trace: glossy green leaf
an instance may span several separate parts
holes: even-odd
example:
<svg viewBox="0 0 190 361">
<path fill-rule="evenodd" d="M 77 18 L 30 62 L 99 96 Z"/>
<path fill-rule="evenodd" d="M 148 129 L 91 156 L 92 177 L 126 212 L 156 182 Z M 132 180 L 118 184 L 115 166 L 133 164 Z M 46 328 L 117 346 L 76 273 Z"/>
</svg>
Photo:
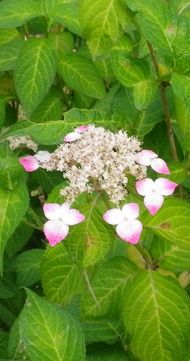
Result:
<svg viewBox="0 0 190 361">
<path fill-rule="evenodd" d="M 190 267 L 190 250 L 189 245 L 187 246 L 178 245 L 174 244 L 171 243 L 166 240 L 160 238 L 156 238 L 153 243 L 151 248 L 151 252 L 153 256 L 157 261 L 157 263 L 161 268 L 172 271 L 176 273 L 178 273 L 189 269 Z"/>
<path fill-rule="evenodd" d="M 123 257 L 115 257 L 106 262 L 99 267 L 94 277 L 91 281 L 91 286 L 93 291 L 94 297 L 87 291 L 83 293 L 82 298 L 82 308 L 84 313 L 86 317 L 94 318 L 110 316 L 116 316 L 121 310 L 121 304 L 126 287 L 128 283 L 133 280 L 136 275 L 137 270 L 136 266 L 129 261 Z"/>
<path fill-rule="evenodd" d="M 158 2 L 155 0 L 147 0 L 142 2 L 141 0 L 124 0 L 127 4 L 133 11 L 138 12 L 137 21 L 144 36 L 152 45 L 160 50 L 161 49 L 165 51 L 170 54 L 173 52 L 171 42 L 172 44 L 172 38 L 174 32 L 174 35 L 176 30 L 175 28 L 175 24 L 173 21 L 172 14 L 170 14 L 169 8 L 164 0 Z"/>
<path fill-rule="evenodd" d="M 89 60 L 82 56 L 77 54 L 72 54 L 74 55 L 69 55 L 61 59 L 58 67 L 58 71 L 63 79 L 68 85 L 72 89 L 80 92 L 85 95 L 93 98 L 98 99 L 102 98 L 105 94 L 105 89 L 104 84 L 94 64 Z"/>
<path fill-rule="evenodd" d="M 81 329 L 78 324 L 69 314 L 61 308 L 36 295 L 36 294 L 28 290 L 27 293 L 28 297 L 20 318 L 20 329 L 21 337 L 27 353 L 31 360 L 32 361 L 41 361 L 45 359 L 47 361 L 76 361 L 74 360 L 85 361 L 84 337 Z"/>
<path fill-rule="evenodd" d="M 114 55 L 113 60 L 112 58 L 113 67 L 116 77 L 117 77 L 121 84 L 127 87 L 132 87 L 139 83 L 140 82 L 147 80 L 148 74 L 149 76 L 149 71 L 147 63 L 142 60 L 136 59 L 128 58 L 124 55 L 118 54 L 119 55 Z"/>
<path fill-rule="evenodd" d="M 101 197 L 101 193 L 97 194 L 96 193 L 91 195 L 83 195 L 79 198 L 78 198 L 76 207 L 81 210 L 79 211 L 85 215 L 85 221 L 78 225 L 72 228 L 68 239 L 65 240 L 65 244 L 68 250 L 72 255 L 82 266 L 82 267 L 86 268 L 104 260 L 106 255 L 110 249 L 113 243 L 114 235 L 114 231 L 109 227 L 106 224 L 102 219 L 102 215 L 106 212 L 106 207 L 104 201 Z"/>
<path fill-rule="evenodd" d="M 81 25 L 79 19 L 79 4 L 77 0 L 47 0 L 43 0 L 43 13 L 46 17 L 50 17 L 55 23 L 59 23 L 62 24 L 72 32 L 80 36 L 81 34 Z"/>
<path fill-rule="evenodd" d="M 19 31 L 18 33 L 17 29 L 12 28 L 14 29 L 1 29 L 0 34 L 0 47 L 4 46 L 6 44 L 14 39 L 19 37 Z"/>
<path fill-rule="evenodd" d="M 83 31 L 86 36 L 88 40 L 89 47 L 94 57 L 100 54 L 102 47 L 104 48 L 106 42 L 110 39 L 116 40 L 119 36 L 120 32 L 120 26 L 124 20 L 124 17 L 126 21 L 125 10 L 123 6 L 122 1 L 118 0 L 99 0 L 95 2 L 92 0 L 82 0 L 80 10 L 81 24 L 83 28 Z"/>
<path fill-rule="evenodd" d="M 27 210 L 29 201 L 28 193 L 25 184 L 21 183 L 12 191 L 8 191 L 0 190 L 0 201 L 1 205 L 0 214 L 0 270 L 2 274 L 3 268 L 3 255 L 4 251 L 7 241 L 16 228 L 19 224 Z"/>
<path fill-rule="evenodd" d="M 40 267 L 44 251 L 45 250 L 39 249 L 34 249 L 23 252 L 17 257 L 16 262 L 17 283 L 18 287 L 28 287 L 40 281 Z"/>
<path fill-rule="evenodd" d="M 180 247 L 181 246 L 187 247 L 190 243 L 190 207 L 188 203 L 182 200 L 176 199 L 174 198 L 166 200 L 165 201 L 163 206 L 157 214 L 153 217 L 149 215 L 145 217 L 144 224 L 153 231 L 157 234 Z"/>
<path fill-rule="evenodd" d="M 40 15 L 40 3 L 34 0 L 20 0 L 15 2 L 15 0 L 3 0 L 0 4 L 0 28 L 3 29 L 7 29 L 16 27 L 20 26 L 26 22 L 27 21 Z"/>
<path fill-rule="evenodd" d="M 42 39 L 30 39 L 25 45 L 22 49 L 19 55 L 15 70 L 15 84 L 18 95 L 26 111 L 29 115 L 33 112 L 43 99 L 44 98 L 53 82 L 55 74 L 55 62 L 53 53 L 51 49 L 46 40 Z"/>
<path fill-rule="evenodd" d="M 49 300 L 55 303 L 63 305 L 69 303 L 74 296 L 80 291 L 81 285 L 81 277 L 77 263 L 72 260 L 72 258 L 67 251 L 63 244 L 61 244 L 54 247 L 48 247 L 46 251 L 42 260 L 41 269 L 41 276 L 43 289 L 46 296 Z"/>
<path fill-rule="evenodd" d="M 154 99 L 157 92 L 157 85 L 155 81 L 150 79 L 151 80 L 147 79 L 149 80 L 146 80 L 139 82 L 134 86 L 133 91 L 134 104 L 135 106 L 139 111 L 144 110 L 146 109 L 153 99 Z"/>
<path fill-rule="evenodd" d="M 58 120 L 62 118 L 63 106 L 62 102 L 61 101 L 61 96 L 59 92 L 55 89 L 52 88 L 43 100 L 35 110 L 32 114 L 30 118 L 33 122 L 41 122 L 39 123 L 45 122 L 51 120 Z"/>
<path fill-rule="evenodd" d="M 0 48 L 0 52 L 1 56 L 0 57 L 0 71 L 6 71 L 13 70 L 15 67 L 16 63 L 20 50 L 24 44 L 24 43 L 25 42 L 20 39 L 14 39 L 6 44 Z"/>
<path fill-rule="evenodd" d="M 129 286 L 123 301 L 123 306 L 124 326 L 127 333 L 129 333 L 131 341 L 131 347 L 134 353 L 140 360 L 145 361 L 165 360 L 170 361 L 181 361 L 187 353 L 188 347 L 190 323 L 190 306 L 188 297 L 179 285 L 177 281 L 170 277 L 166 277 L 154 271 L 143 271 Z"/>
</svg>

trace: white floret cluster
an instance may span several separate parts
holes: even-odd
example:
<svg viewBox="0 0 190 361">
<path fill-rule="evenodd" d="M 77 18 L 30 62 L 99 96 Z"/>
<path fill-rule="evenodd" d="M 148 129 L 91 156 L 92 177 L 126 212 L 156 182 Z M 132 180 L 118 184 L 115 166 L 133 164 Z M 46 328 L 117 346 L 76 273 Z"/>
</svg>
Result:
<svg viewBox="0 0 190 361">
<path fill-rule="evenodd" d="M 64 142 L 52 153 L 49 161 L 43 163 L 42 167 L 47 170 L 54 170 L 63 172 L 63 177 L 68 180 L 68 185 L 60 192 L 70 204 L 72 203 L 78 195 L 84 192 L 101 191 L 105 191 L 108 195 L 111 201 L 117 204 L 124 199 L 127 194 L 128 174 L 132 175 L 138 180 L 146 177 L 147 167 L 142 165 L 135 163 L 136 155 L 141 149 L 141 142 L 133 136 L 129 137 L 126 132 L 121 130 L 116 133 L 114 133 L 101 127 L 97 127 L 90 125 L 86 131 L 76 140 L 68 143 Z"/>
<path fill-rule="evenodd" d="M 13 150 L 14 150 L 21 147 L 27 148 L 33 150 L 35 153 L 38 149 L 38 144 L 32 140 L 33 139 L 29 136 L 11 136 L 7 138 L 7 139 L 9 143 L 9 147 Z"/>
</svg>

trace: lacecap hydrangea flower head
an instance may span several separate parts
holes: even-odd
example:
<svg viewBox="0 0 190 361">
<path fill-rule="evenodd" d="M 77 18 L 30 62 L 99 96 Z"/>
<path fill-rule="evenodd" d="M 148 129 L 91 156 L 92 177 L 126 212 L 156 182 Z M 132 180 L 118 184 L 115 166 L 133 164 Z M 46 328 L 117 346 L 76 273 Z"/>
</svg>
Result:
<svg viewBox="0 0 190 361">
<path fill-rule="evenodd" d="M 31 172 L 41 168 L 51 171 L 60 171 L 69 184 L 59 192 L 64 197 L 65 201 L 62 205 L 45 203 L 44 208 L 44 214 L 48 220 L 44 226 L 44 233 L 49 243 L 53 246 L 65 239 L 69 231 L 69 227 L 84 221 L 85 217 L 77 210 L 71 208 L 71 205 L 80 194 L 85 192 L 90 193 L 94 191 L 102 192 L 106 192 L 111 202 L 115 204 L 115 208 L 109 209 L 103 216 L 104 221 L 116 227 L 116 231 L 119 237 L 123 240 L 130 243 L 135 244 L 139 242 L 143 226 L 139 219 L 139 205 L 136 203 L 126 203 L 121 208 L 120 204 L 126 198 L 128 191 L 127 187 L 129 175 L 134 177 L 136 182 L 136 190 L 139 195 L 144 196 L 144 204 L 151 215 L 155 215 L 164 203 L 164 196 L 170 196 L 175 190 L 177 184 L 162 176 L 170 173 L 167 163 L 151 150 L 142 149 L 140 141 L 135 136 L 128 136 L 126 132 L 122 130 L 114 133 L 101 127 L 97 127 L 94 125 L 83 125 L 66 135 L 62 143 L 51 154 L 47 151 L 39 151 L 35 154 L 22 157 L 19 160 L 22 165 L 27 172 Z M 147 177 L 147 172 L 149 166 L 157 173 L 163 175 L 154 181 Z"/>
</svg>

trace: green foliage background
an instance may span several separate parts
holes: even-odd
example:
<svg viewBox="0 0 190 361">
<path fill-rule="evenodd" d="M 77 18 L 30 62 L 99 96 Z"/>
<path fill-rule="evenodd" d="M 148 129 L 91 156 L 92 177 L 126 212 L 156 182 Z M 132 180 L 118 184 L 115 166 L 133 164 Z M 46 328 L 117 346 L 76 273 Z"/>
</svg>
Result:
<svg viewBox="0 0 190 361">
<path fill-rule="evenodd" d="M 190 206 L 189 202 L 190 182 L 189 174 L 190 160 L 190 0 L 1 0 L 0 5 L 0 244 L 0 360 L 63 361 L 190 361 Z M 101 195 L 82 196 L 77 201 L 77 208 L 86 215 L 87 221 L 73 228 L 68 238 L 54 248 L 48 247 L 42 232 L 43 221 L 42 200 L 62 203 L 58 190 L 64 185 L 61 175 L 48 173 L 41 169 L 27 176 L 18 162 L 18 157 L 27 153 L 26 149 L 11 151 L 6 140 L 10 136 L 30 135 L 44 149 L 53 150 L 74 127 L 90 122 L 113 130 L 124 129 L 131 135 L 139 137 L 144 143 L 143 148 L 152 149 L 168 162 L 171 172 L 170 179 L 180 184 L 178 191 L 166 201 L 156 216 L 152 217 L 145 212 L 141 212 L 144 228 L 141 244 L 135 247 L 125 243 L 117 238 L 112 228 L 104 223 L 101 218 L 106 208 Z M 130 190 L 130 199 L 140 201 L 136 193 Z"/>
</svg>

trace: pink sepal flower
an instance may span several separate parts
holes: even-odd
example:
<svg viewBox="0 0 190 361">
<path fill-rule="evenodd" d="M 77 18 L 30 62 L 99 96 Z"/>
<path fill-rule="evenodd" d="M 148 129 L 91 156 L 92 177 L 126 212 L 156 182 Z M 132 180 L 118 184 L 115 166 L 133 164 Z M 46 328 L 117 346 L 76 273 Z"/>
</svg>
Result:
<svg viewBox="0 0 190 361">
<path fill-rule="evenodd" d="M 145 206 L 149 211 L 150 215 L 155 215 L 162 206 L 164 201 L 164 196 L 168 196 L 173 194 L 175 190 L 178 185 L 176 183 L 164 178 L 159 178 L 155 181 L 149 178 L 145 178 L 145 179 L 137 181 L 136 184 L 136 189 L 138 193 L 139 194 L 143 196 L 144 196 L 144 202 Z"/>
<path fill-rule="evenodd" d="M 40 151 L 33 155 L 27 155 L 19 158 L 19 161 L 20 163 L 24 168 L 27 172 L 32 172 L 38 169 L 42 163 L 49 160 L 51 156 L 51 154 L 47 151 Z"/>
<path fill-rule="evenodd" d="M 82 126 L 75 128 L 75 130 L 73 132 L 69 133 L 64 137 L 64 141 L 67 142 L 72 142 L 77 140 L 81 138 L 81 134 L 85 132 L 89 129 L 89 125 L 82 125 Z"/>
<path fill-rule="evenodd" d="M 142 151 L 136 154 L 136 162 L 141 165 L 147 166 L 151 166 L 152 169 L 158 173 L 165 174 L 167 175 L 170 174 L 170 171 L 166 163 L 163 159 L 159 158 L 157 154 L 150 150 L 142 150 Z"/>
<path fill-rule="evenodd" d="M 44 204 L 43 209 L 45 215 L 48 220 L 44 225 L 44 229 L 43 230 L 46 237 L 50 245 L 53 246 L 65 239 L 69 232 L 69 226 L 74 225 L 75 225 L 84 221 L 85 217 L 85 216 L 75 209 L 71 209 L 69 204 L 68 203 L 64 203 L 60 205 L 56 203 L 46 203 L 48 204 Z"/>
<path fill-rule="evenodd" d="M 104 220 L 108 223 L 112 225 L 116 225 L 116 231 L 119 237 L 123 240 L 132 244 L 137 244 L 139 241 L 141 233 L 143 228 L 142 223 L 138 220 L 137 219 L 139 215 L 139 208 L 138 204 L 134 203 L 128 203 L 123 206 L 122 209 L 116 208 L 111 209 L 106 212 L 103 217 Z"/>
</svg>

